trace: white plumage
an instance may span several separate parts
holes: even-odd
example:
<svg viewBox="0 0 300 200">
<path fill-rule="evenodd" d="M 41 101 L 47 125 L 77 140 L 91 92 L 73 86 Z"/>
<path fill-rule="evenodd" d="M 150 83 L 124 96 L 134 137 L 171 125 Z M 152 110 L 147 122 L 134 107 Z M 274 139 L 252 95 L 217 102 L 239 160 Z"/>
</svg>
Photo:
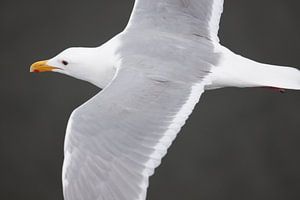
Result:
<svg viewBox="0 0 300 200">
<path fill-rule="evenodd" d="M 258 87 L 262 86 L 293 89 L 300 89 L 300 71 L 294 68 L 273 66 L 255 62 L 237 55 L 219 44 L 218 33 L 220 17 L 223 9 L 223 0 L 136 0 L 133 12 L 126 29 L 102 46 L 95 48 L 71 48 L 66 50 L 50 60 L 37 62 L 31 66 L 31 71 L 53 71 L 63 73 L 92 83 L 104 89 L 97 95 L 74 111 L 71 116 L 68 124 L 65 142 L 65 159 L 63 169 L 63 184 L 65 200 L 145 200 L 149 178 L 160 163 L 162 158 L 195 106 L 204 90 L 219 88 L 227 86 L 244 87 Z"/>
</svg>

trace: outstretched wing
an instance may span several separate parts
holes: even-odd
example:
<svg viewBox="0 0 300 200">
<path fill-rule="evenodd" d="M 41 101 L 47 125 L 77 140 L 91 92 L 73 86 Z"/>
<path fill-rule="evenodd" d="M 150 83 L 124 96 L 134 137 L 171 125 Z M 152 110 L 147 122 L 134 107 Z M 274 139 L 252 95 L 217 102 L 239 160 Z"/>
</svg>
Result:
<svg viewBox="0 0 300 200">
<path fill-rule="evenodd" d="M 121 68 L 113 82 L 107 88 L 72 113 L 68 126 L 65 143 L 65 158 L 63 170 L 63 179 L 64 195 L 66 200 L 145 200 L 149 177 L 154 173 L 154 169 L 160 164 L 162 158 L 197 103 L 204 88 L 204 81 L 200 77 L 196 83 L 192 75 L 186 76 L 186 81 L 168 80 L 156 75 L 149 75 L 135 68 Z"/>
<path fill-rule="evenodd" d="M 128 25 L 127 29 L 148 30 L 159 30 L 163 32 L 167 32 L 200 36 L 215 41 L 219 41 L 217 34 L 218 34 L 219 24 L 220 19 L 223 9 L 223 4 L 224 0 L 136 0 L 133 12 Z"/>
<path fill-rule="evenodd" d="M 65 141 L 65 158 L 63 170 L 63 179 L 64 195 L 66 200 L 145 200 L 149 177 L 154 173 L 154 169 L 160 164 L 162 158 L 197 103 L 202 93 L 212 66 L 217 64 L 220 56 L 214 49 L 214 45 L 212 41 L 217 39 L 217 28 L 223 0 L 137 0 L 132 17 L 126 31 L 119 36 L 118 59 L 118 72 L 111 84 L 89 101 L 74 111 L 70 118 Z M 194 39 L 191 34 L 198 35 Z M 199 39 L 201 37 L 208 39 Z"/>
</svg>

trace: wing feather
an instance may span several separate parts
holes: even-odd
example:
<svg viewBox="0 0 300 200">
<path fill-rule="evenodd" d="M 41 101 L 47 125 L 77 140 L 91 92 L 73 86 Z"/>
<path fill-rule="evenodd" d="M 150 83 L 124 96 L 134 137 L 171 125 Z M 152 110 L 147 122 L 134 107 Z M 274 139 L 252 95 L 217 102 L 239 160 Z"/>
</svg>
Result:
<svg viewBox="0 0 300 200">
<path fill-rule="evenodd" d="M 136 31 L 126 31 L 118 36 L 119 44 L 116 51 L 118 72 L 111 84 L 94 97 L 74 111 L 69 119 L 65 141 L 65 159 L 63 169 L 63 184 L 65 200 L 145 200 L 149 179 L 174 140 L 198 101 L 202 93 L 212 66 L 217 65 L 221 55 L 215 51 L 213 41 L 217 32 L 210 28 L 211 18 L 219 18 L 223 0 L 137 0 L 128 28 Z M 214 4 L 219 5 L 219 9 L 206 10 Z M 187 34 L 186 38 L 177 34 Z M 169 25 L 170 29 L 163 29 Z M 199 35 L 191 38 L 193 34 Z M 170 34 L 173 30 L 175 34 Z"/>
<path fill-rule="evenodd" d="M 142 74 L 136 74 L 136 70 L 128 68 L 119 71 L 117 76 L 110 86 L 73 112 L 67 130 L 65 146 L 65 160 L 63 170 L 64 195 L 66 200 L 145 200 L 149 177 L 153 174 L 154 170 L 161 162 L 162 157 L 166 154 L 168 148 L 198 101 L 204 89 L 204 81 L 199 79 L 199 83 L 188 82 L 158 82 Z"/>
<path fill-rule="evenodd" d="M 218 34 L 220 20 L 223 9 L 224 0 L 136 0 L 133 12 L 130 19 L 127 29 L 135 29 L 140 31 L 147 30 L 151 30 L 181 34 L 186 34 L 204 37 L 213 41 L 219 41 L 217 34 Z"/>
</svg>

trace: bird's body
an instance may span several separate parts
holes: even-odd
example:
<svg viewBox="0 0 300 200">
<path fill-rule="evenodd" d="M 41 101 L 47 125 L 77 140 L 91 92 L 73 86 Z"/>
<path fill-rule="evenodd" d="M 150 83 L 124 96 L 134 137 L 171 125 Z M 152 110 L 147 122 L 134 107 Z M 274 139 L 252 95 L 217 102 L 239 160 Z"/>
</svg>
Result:
<svg viewBox="0 0 300 200">
<path fill-rule="evenodd" d="M 205 89 L 213 89 L 225 87 L 270 87 L 292 89 L 300 89 L 300 71 L 294 68 L 262 64 L 237 55 L 221 45 L 217 36 L 220 18 L 223 6 L 223 0 L 136 0 L 133 13 L 125 30 L 103 45 L 96 48 L 71 48 L 66 50 L 50 60 L 36 63 L 31 67 L 31 71 L 54 71 L 66 74 L 89 82 L 104 89 L 97 95 L 74 111 L 71 116 L 68 125 L 65 142 L 65 158 L 63 170 L 63 177 L 64 195 L 66 200 L 145 200 L 148 183 L 148 179 L 160 163 L 162 158 L 195 106 Z"/>
</svg>

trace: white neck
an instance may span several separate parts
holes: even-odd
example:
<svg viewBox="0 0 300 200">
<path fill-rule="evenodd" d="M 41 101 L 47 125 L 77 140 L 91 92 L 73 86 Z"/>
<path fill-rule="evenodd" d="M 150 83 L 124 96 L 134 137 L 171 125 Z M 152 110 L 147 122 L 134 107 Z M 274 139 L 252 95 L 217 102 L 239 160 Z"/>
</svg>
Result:
<svg viewBox="0 0 300 200">
<path fill-rule="evenodd" d="M 73 68 L 78 70 L 74 71 L 75 72 L 69 71 L 69 75 L 79 79 L 87 81 L 103 89 L 105 87 L 110 83 L 114 76 L 116 71 L 116 59 L 115 52 L 116 46 L 113 41 L 110 41 L 97 48 L 81 48 L 85 52 L 89 52 L 80 57 L 83 55 L 78 55 L 81 61 L 85 62 L 80 64 L 84 66 L 75 67 Z"/>
<path fill-rule="evenodd" d="M 87 81 L 101 88 L 105 87 L 110 83 L 114 76 L 116 71 L 116 69 L 114 61 L 114 54 L 113 49 L 108 48 L 107 44 L 97 48 L 95 48 L 95 52 L 96 56 L 93 56 L 94 60 L 91 60 L 89 76 L 85 76 L 86 80 Z"/>
</svg>

